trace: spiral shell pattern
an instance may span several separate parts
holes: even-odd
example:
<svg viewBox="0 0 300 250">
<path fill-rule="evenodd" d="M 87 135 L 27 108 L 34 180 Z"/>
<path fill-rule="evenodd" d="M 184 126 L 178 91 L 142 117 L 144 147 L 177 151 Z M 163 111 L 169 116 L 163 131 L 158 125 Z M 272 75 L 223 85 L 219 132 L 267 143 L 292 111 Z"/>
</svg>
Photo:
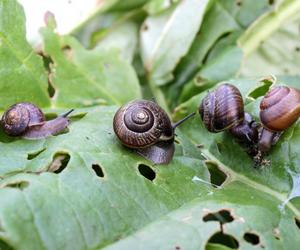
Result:
<svg viewBox="0 0 300 250">
<path fill-rule="evenodd" d="M 122 143 L 128 147 L 133 148 L 141 148 L 150 146 L 161 140 L 167 140 L 173 138 L 173 130 L 171 122 L 168 116 L 164 110 L 155 103 L 151 101 L 143 100 L 137 100 L 129 103 L 121 107 L 115 114 L 113 122 L 113 126 L 115 133 Z"/>
<path fill-rule="evenodd" d="M 199 108 L 199 112 L 202 120 L 206 128 L 211 132 L 220 132 L 224 130 L 229 129 L 238 124 L 244 119 L 244 113 L 243 100 L 240 91 L 234 86 L 230 84 L 222 84 L 213 91 L 209 93 L 203 100 Z"/>
<path fill-rule="evenodd" d="M 39 123 L 44 122 L 45 118 L 42 112 L 39 108 L 34 105 L 30 103 L 18 103 L 16 104 L 11 106 L 3 115 L 1 120 L 2 126 L 4 130 L 8 135 L 15 136 L 19 136 L 23 134 L 28 128 L 30 126 Z"/>
<path fill-rule="evenodd" d="M 291 126 L 295 122 L 296 122 L 300 115 L 300 90 L 294 88 L 283 86 L 277 86 L 273 88 L 265 95 L 260 104 L 260 118 L 262 123 L 264 127 L 272 131 L 282 131 L 286 129 Z"/>
</svg>

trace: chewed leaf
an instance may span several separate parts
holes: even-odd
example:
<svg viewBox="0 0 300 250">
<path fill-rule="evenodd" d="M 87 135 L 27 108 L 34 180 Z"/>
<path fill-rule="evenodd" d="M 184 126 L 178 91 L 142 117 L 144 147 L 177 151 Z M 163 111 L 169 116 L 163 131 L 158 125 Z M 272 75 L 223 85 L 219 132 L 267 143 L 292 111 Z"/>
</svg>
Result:
<svg viewBox="0 0 300 250">
<path fill-rule="evenodd" d="M 92 51 L 87 50 L 74 38 L 69 36 L 61 37 L 53 32 L 50 27 L 41 29 L 44 40 L 45 51 L 54 63 L 50 65 L 51 84 L 55 90 L 55 94 L 53 98 L 53 102 L 55 106 L 72 108 L 76 107 L 100 105 L 110 105 L 115 104 L 120 105 L 127 102 L 132 99 L 141 98 L 141 92 L 137 77 L 132 67 L 125 60 L 121 59 L 117 51 L 102 51 L 97 53 Z"/>
<path fill-rule="evenodd" d="M 18 3 L 19 2 L 12 0 L 14 1 L 0 1 L 0 15 L 1 19 L 0 24 L 0 98 L 0 110 L 4 110 L 12 104 L 26 100 L 34 103 L 42 107 L 50 106 L 50 99 L 47 90 L 48 86 L 47 77 L 43 65 L 42 59 L 37 55 L 35 53 L 27 41 L 25 31 L 25 19 L 23 9 Z"/>
<path fill-rule="evenodd" d="M 294 249 L 299 241 L 299 229 L 294 220 L 294 212 L 300 212 L 291 204 L 280 210 L 280 205 L 283 201 L 279 199 L 273 193 L 263 192 L 257 188 L 246 185 L 239 182 L 235 182 L 221 190 L 207 195 L 195 200 L 183 207 L 152 223 L 130 236 L 106 248 L 107 250 L 130 249 L 185 249 L 249 249 L 254 246 L 267 249 Z M 212 248 L 213 245 L 219 246 L 216 248 Z"/>
</svg>

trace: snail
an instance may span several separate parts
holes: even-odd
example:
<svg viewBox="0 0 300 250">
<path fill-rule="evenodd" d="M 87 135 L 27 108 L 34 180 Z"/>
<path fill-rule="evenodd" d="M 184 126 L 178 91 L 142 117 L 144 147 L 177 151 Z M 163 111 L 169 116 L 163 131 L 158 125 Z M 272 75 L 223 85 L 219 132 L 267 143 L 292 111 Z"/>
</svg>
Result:
<svg viewBox="0 0 300 250">
<path fill-rule="evenodd" d="M 260 118 L 263 128 L 259 140 L 258 145 L 259 153 L 264 154 L 270 150 L 272 144 L 275 144 L 282 132 L 288 128 L 297 121 L 300 115 L 300 90 L 295 88 L 283 86 L 276 86 L 268 91 L 262 100 L 260 104 Z"/>
<path fill-rule="evenodd" d="M 67 127 L 69 123 L 69 119 L 67 117 L 73 110 L 73 109 L 66 113 L 52 120 L 46 121 L 43 113 L 38 107 L 31 103 L 27 102 L 24 102 L 15 104 L 8 108 L 3 115 L 1 119 L 1 125 L 4 131 L 7 135 L 15 137 L 19 136 L 28 139 L 38 139 L 47 137 L 51 135 L 55 135 L 63 130 Z"/>
<path fill-rule="evenodd" d="M 218 86 L 214 91 L 208 93 L 201 103 L 199 107 L 199 113 L 203 122 L 205 126 L 210 132 L 217 133 L 223 131 L 228 131 L 242 144 L 246 145 L 250 151 L 247 153 L 253 154 L 254 146 L 258 140 L 258 131 L 256 122 L 252 118 L 250 114 L 244 112 L 244 107 L 243 100 L 242 96 L 240 92 L 235 86 L 226 83 Z"/>
<path fill-rule="evenodd" d="M 134 150 L 140 155 L 156 164 L 168 164 L 171 160 L 173 156 L 175 148 L 174 147 L 174 135 L 175 128 L 195 114 L 194 112 L 173 125 L 167 114 L 159 105 L 152 101 L 144 100 L 136 100 L 126 104 L 120 108 L 119 108 L 114 117 L 113 122 L 113 128 L 116 135 L 123 145 Z"/>
</svg>

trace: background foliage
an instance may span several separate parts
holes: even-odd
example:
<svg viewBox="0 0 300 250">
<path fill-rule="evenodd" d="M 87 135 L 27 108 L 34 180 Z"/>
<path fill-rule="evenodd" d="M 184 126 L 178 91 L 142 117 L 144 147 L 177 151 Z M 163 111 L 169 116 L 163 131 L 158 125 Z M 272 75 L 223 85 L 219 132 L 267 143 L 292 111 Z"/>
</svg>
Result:
<svg viewBox="0 0 300 250">
<path fill-rule="evenodd" d="M 112 130 L 113 115 L 119 106 L 133 99 L 154 97 L 161 106 L 166 109 L 175 121 L 196 109 L 208 90 L 224 80 L 240 88 L 248 111 L 258 120 L 260 99 L 272 85 L 281 84 L 300 88 L 299 70 L 300 62 L 299 22 L 300 4 L 299 0 L 172 0 L 130 0 L 126 1 L 106 0 L 101 2 L 93 15 L 67 35 L 57 35 L 54 17 L 48 13 L 45 26 L 39 30 L 44 43 L 38 48 L 32 48 L 26 40 L 24 9 L 14 0 L 0 0 L 0 108 L 2 112 L 11 104 L 21 101 L 29 101 L 41 106 L 49 119 L 70 108 L 76 108 L 67 133 L 40 140 L 32 141 L 8 137 L 0 132 L 0 249 L 211 249 L 298 249 L 300 242 L 300 161 L 299 150 L 300 132 L 299 121 L 286 131 L 268 157 L 271 162 L 270 166 L 254 168 L 253 161 L 227 133 L 209 134 L 197 116 L 177 130 L 175 158 L 168 166 L 155 166 L 120 145 Z"/>
</svg>

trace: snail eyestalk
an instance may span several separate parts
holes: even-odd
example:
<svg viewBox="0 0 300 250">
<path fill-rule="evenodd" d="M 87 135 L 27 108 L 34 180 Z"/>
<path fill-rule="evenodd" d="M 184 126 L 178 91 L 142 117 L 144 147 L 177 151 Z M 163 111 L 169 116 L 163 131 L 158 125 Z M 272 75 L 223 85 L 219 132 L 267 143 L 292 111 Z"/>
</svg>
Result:
<svg viewBox="0 0 300 250">
<path fill-rule="evenodd" d="M 194 116 L 196 113 L 197 112 L 194 112 L 190 114 L 185 117 L 179 121 L 173 124 L 172 125 L 174 131 L 176 128 L 187 120 Z"/>
<path fill-rule="evenodd" d="M 69 116 L 69 114 L 70 114 L 75 110 L 73 109 L 72 109 L 67 112 L 61 115 L 61 117 L 65 117 L 65 118 Z"/>
</svg>

